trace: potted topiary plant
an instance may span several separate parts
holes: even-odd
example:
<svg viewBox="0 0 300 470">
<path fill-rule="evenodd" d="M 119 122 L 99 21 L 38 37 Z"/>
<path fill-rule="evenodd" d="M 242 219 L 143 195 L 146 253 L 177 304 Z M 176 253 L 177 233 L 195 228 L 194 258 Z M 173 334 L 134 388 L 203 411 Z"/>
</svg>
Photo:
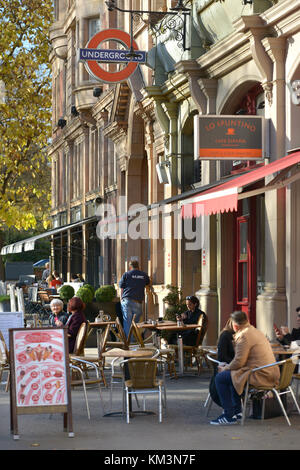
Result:
<svg viewBox="0 0 300 470">
<path fill-rule="evenodd" d="M 95 290 L 93 286 L 89 284 L 83 284 L 85 285 L 81 287 L 88 288 L 92 293 L 94 299 L 95 291 Z"/>
<path fill-rule="evenodd" d="M 164 320 L 172 321 L 176 321 L 176 315 L 182 313 L 187 310 L 185 302 L 182 295 L 182 290 L 176 286 L 168 285 L 166 286 L 169 291 L 167 295 L 163 299 L 166 305 L 164 317 Z M 172 333 L 162 331 L 162 337 L 167 341 Z"/>
<path fill-rule="evenodd" d="M 1 295 L 0 298 L 0 312 L 10 312 L 11 308 L 10 307 L 10 296 L 8 295 Z"/>
<path fill-rule="evenodd" d="M 176 286 L 168 285 L 166 286 L 169 291 L 167 295 L 163 298 L 163 302 L 165 302 L 166 306 L 165 312 L 170 314 L 173 313 L 174 318 L 174 322 L 176 318 L 176 314 L 181 313 L 186 310 L 185 302 L 182 298 L 182 290 Z"/>
<path fill-rule="evenodd" d="M 73 287 L 69 285 L 63 285 L 59 290 L 59 295 L 65 304 L 66 303 L 74 296 L 75 292 Z"/>
<path fill-rule="evenodd" d="M 109 315 L 112 320 L 115 320 L 116 316 L 116 302 L 120 301 L 116 296 L 116 288 L 112 285 L 106 285 L 98 288 L 94 293 L 95 301 L 90 303 L 85 310 L 86 318 L 90 321 L 94 321 L 98 315 L 100 310 Z M 97 344 L 96 339 L 96 329 L 93 329 L 87 340 L 86 345 L 88 347 L 96 347 Z M 86 285 L 82 286 L 86 288 Z"/>
<path fill-rule="evenodd" d="M 85 286 L 80 287 L 76 293 L 76 297 L 79 297 L 83 302 L 86 305 L 91 303 L 94 297 L 94 294 L 90 288 Z"/>
<path fill-rule="evenodd" d="M 97 302 L 110 302 L 115 298 L 116 294 L 116 290 L 114 286 L 112 285 L 105 285 L 98 288 L 95 293 L 95 297 Z"/>
</svg>

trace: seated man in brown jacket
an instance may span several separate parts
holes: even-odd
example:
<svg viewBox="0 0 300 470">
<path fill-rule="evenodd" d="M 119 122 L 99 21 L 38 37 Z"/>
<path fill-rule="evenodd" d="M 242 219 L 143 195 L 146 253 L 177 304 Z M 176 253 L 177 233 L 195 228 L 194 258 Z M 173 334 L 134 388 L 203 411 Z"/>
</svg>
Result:
<svg viewBox="0 0 300 470">
<path fill-rule="evenodd" d="M 223 425 L 236 424 L 241 416 L 241 396 L 252 369 L 258 367 L 272 363 L 276 361 L 270 345 L 264 334 L 249 323 L 247 315 L 241 311 L 235 311 L 231 316 L 235 333 L 234 337 L 235 355 L 232 361 L 224 367 L 219 367 L 215 380 L 216 386 L 224 412 L 223 414 L 216 419 L 211 421 L 210 424 L 217 425 Z M 273 387 L 279 383 L 280 372 L 278 365 L 255 372 L 251 376 L 251 385 L 255 386 L 269 386 Z"/>
</svg>

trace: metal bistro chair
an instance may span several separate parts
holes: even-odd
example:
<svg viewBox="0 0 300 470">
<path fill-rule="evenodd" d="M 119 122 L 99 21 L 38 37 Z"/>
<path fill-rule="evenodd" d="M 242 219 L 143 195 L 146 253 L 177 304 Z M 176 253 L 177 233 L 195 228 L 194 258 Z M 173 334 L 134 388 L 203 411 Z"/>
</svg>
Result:
<svg viewBox="0 0 300 470">
<path fill-rule="evenodd" d="M 71 376 L 71 386 L 77 386 L 82 385 L 83 387 L 84 395 L 87 409 L 88 419 L 90 419 L 90 413 L 87 395 L 86 386 L 92 384 L 99 384 L 99 388 L 101 404 L 103 415 L 105 411 L 103 400 L 101 386 L 101 379 L 99 376 L 98 367 L 93 363 L 77 357 L 76 359 L 70 358 L 70 370 L 77 373 L 80 378 L 75 378 L 73 373 Z M 89 369 L 94 368 L 96 376 L 95 378 L 87 378 L 84 376 L 84 372 L 87 368 Z"/>
<path fill-rule="evenodd" d="M 204 408 L 207 407 L 206 417 L 207 416 L 208 416 L 210 410 L 213 403 L 211 396 L 209 391 L 208 394 L 204 404 Z M 208 354 L 206 354 L 206 358 L 216 366 L 220 365 L 220 361 L 219 361 Z M 208 351 L 212 354 L 214 354 L 217 352 L 215 351 Z"/>
<path fill-rule="evenodd" d="M 0 332 L 0 381 L 2 380 L 2 376 L 4 371 L 8 371 L 6 386 L 5 391 L 8 392 L 10 381 L 10 369 L 9 352 L 5 341 L 1 331 Z"/>
<path fill-rule="evenodd" d="M 290 393 L 295 405 L 298 412 L 300 415 L 300 409 L 291 386 L 291 382 L 292 380 L 295 367 L 295 362 L 293 362 L 293 357 L 288 359 L 252 369 L 247 382 L 245 390 L 245 394 L 243 408 L 243 412 L 241 424 L 244 425 L 246 414 L 247 403 L 250 396 L 252 392 L 261 391 L 266 393 L 263 394 L 262 415 L 262 420 L 264 419 L 265 403 L 267 392 L 272 391 L 276 397 L 283 413 L 289 426 L 291 426 L 291 424 L 284 406 L 280 397 L 282 395 Z M 282 365 L 279 384 L 278 386 L 270 387 L 251 387 L 250 382 L 252 373 L 270 367 L 277 365 Z"/>
<path fill-rule="evenodd" d="M 36 286 L 30 286 L 32 287 L 28 287 L 28 301 L 37 302 L 38 298 L 38 287 Z"/>
<path fill-rule="evenodd" d="M 129 396 L 132 394 L 138 395 L 139 394 L 145 395 L 150 394 L 158 394 L 159 422 L 162 422 L 162 413 L 163 403 L 166 407 L 166 392 L 164 379 L 157 379 L 156 375 L 157 373 L 157 365 L 159 360 L 154 358 L 147 359 L 145 358 L 137 358 L 123 361 L 122 366 L 128 365 L 128 370 L 130 378 L 131 379 L 125 380 L 124 387 L 124 395 L 126 407 L 126 422 L 130 424 L 130 411 Z M 164 396 L 164 402 L 163 399 L 163 394 Z"/>
<path fill-rule="evenodd" d="M 107 383 L 106 384 L 106 379 L 104 373 L 104 359 L 102 355 L 103 353 L 107 348 L 107 341 L 110 330 L 110 326 L 109 323 L 106 327 L 104 332 L 102 336 L 102 341 L 101 348 L 97 355 L 87 354 L 82 355 L 82 358 L 85 360 L 93 363 L 96 364 L 100 372 L 104 386 L 106 387 Z M 84 347 L 83 349 L 83 354 L 84 352 Z"/>
</svg>

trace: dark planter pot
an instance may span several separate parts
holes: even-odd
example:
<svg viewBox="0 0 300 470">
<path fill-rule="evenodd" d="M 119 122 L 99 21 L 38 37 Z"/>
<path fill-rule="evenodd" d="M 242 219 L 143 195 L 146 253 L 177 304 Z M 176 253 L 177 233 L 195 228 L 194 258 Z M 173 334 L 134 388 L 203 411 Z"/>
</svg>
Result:
<svg viewBox="0 0 300 470">
<path fill-rule="evenodd" d="M 5 300 L 1 302 L 0 303 L 0 312 L 10 312 L 11 310 L 10 304 L 10 300 Z"/>
<path fill-rule="evenodd" d="M 93 302 L 87 305 L 84 312 L 86 317 L 89 322 L 94 322 L 96 317 L 98 316 L 100 310 L 103 310 L 105 315 L 106 314 L 110 315 L 111 319 L 114 321 L 117 315 L 116 307 L 119 300 L 117 299 L 110 302 Z M 86 347 L 90 347 L 93 348 L 97 347 L 96 328 L 93 328 L 88 338 L 86 343 Z"/>
</svg>

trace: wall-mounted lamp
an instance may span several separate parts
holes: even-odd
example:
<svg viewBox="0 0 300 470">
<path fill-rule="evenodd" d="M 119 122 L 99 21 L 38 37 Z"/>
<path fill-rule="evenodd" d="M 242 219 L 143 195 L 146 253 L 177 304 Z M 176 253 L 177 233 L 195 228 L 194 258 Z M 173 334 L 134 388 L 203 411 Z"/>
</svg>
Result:
<svg viewBox="0 0 300 470">
<path fill-rule="evenodd" d="M 61 128 L 61 129 L 65 127 L 67 123 L 67 121 L 65 119 L 61 118 L 58 120 L 57 126 Z"/>
<path fill-rule="evenodd" d="M 110 1 L 106 1 L 105 4 L 107 5 L 108 11 L 114 11 L 115 7 L 116 7 L 115 2 L 115 0 L 108 0 Z"/>
<path fill-rule="evenodd" d="M 99 197 L 96 197 L 94 201 L 96 205 L 100 205 L 103 201 L 103 198 Z"/>
<path fill-rule="evenodd" d="M 243 5 L 251 4 L 252 5 L 253 4 L 253 0 L 243 0 Z"/>
<path fill-rule="evenodd" d="M 164 161 L 166 162 L 157 163 L 156 165 L 156 169 L 158 177 L 160 183 L 167 184 L 171 184 L 171 180 L 170 163 L 169 161 Z"/>
<path fill-rule="evenodd" d="M 100 97 L 103 91 L 102 88 L 98 87 L 97 87 L 93 89 L 93 96 L 96 97 Z"/>
<path fill-rule="evenodd" d="M 257 107 L 257 109 L 264 109 L 265 107 L 265 101 L 261 101 Z"/>
</svg>

